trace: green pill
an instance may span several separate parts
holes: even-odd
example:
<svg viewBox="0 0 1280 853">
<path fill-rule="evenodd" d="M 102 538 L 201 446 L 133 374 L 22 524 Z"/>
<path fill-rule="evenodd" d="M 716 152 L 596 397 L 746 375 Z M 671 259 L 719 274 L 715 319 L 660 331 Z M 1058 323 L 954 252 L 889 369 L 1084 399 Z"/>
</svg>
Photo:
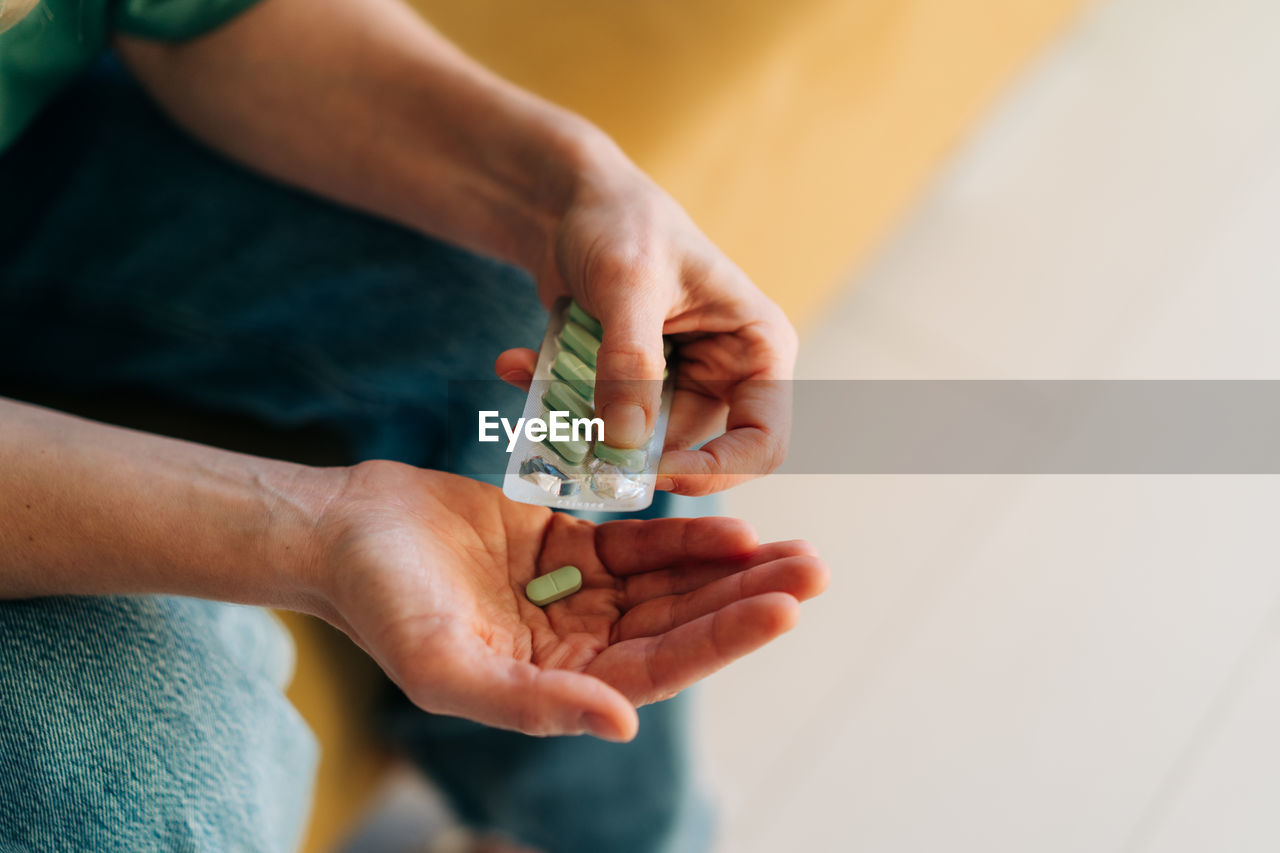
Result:
<svg viewBox="0 0 1280 853">
<path fill-rule="evenodd" d="M 568 385 L 560 381 L 551 381 L 542 399 L 549 411 L 566 411 L 576 418 L 584 418 L 589 419 L 594 417 L 594 411 L 591 405 Z"/>
<path fill-rule="evenodd" d="M 578 568 L 568 564 L 545 575 L 533 579 L 526 585 L 526 596 L 534 605 L 543 606 L 564 598 L 578 591 L 582 585 L 582 575 Z"/>
<path fill-rule="evenodd" d="M 597 353 L 601 342 L 585 328 L 575 322 L 569 322 L 563 327 L 560 337 L 562 344 L 594 369 L 597 365 Z"/>
<path fill-rule="evenodd" d="M 548 438 L 543 440 L 544 444 L 570 463 L 576 465 L 584 460 L 588 451 L 588 444 L 582 440 L 554 441 Z"/>
<path fill-rule="evenodd" d="M 603 330 L 601 323 L 586 312 L 576 301 L 571 301 L 568 311 L 569 319 L 579 324 L 597 338 L 602 338 Z"/>
<path fill-rule="evenodd" d="M 557 356 L 552 365 L 552 372 L 567 383 L 583 398 L 590 399 L 594 395 L 595 372 L 578 357 L 568 350 L 562 350 Z"/>
<path fill-rule="evenodd" d="M 647 453 L 643 449 L 615 448 L 600 441 L 596 441 L 594 452 L 595 457 L 603 462 L 615 465 L 624 470 L 633 473 L 643 471 L 647 460 Z"/>
</svg>

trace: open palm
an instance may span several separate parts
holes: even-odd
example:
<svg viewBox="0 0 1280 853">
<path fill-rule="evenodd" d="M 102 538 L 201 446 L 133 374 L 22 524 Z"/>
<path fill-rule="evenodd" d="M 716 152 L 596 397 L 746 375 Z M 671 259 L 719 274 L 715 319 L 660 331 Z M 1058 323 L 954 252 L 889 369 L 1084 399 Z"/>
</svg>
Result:
<svg viewBox="0 0 1280 853">
<path fill-rule="evenodd" d="M 805 542 L 757 545 L 755 534 L 744 522 L 720 518 L 619 521 L 598 525 L 560 513 L 509 501 L 494 487 L 447 474 L 378 461 L 356 467 L 343 496 L 331 505 L 322 524 L 330 545 L 323 560 L 332 612 L 324 614 L 362 645 L 420 708 L 535 734 L 591 733 L 618 741 L 633 738 L 638 723 L 634 708 L 669 696 L 790 629 L 798 616 L 798 602 L 824 588 L 828 571 Z M 523 594 L 529 580 L 565 565 L 578 566 L 584 578 L 581 591 L 545 607 L 534 606 Z"/>
</svg>

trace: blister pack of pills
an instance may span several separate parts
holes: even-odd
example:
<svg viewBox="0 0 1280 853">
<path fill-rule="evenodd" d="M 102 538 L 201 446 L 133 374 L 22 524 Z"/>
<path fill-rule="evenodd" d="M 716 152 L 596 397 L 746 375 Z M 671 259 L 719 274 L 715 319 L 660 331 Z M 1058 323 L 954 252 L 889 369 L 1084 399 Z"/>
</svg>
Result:
<svg viewBox="0 0 1280 853">
<path fill-rule="evenodd" d="M 673 391 L 672 379 L 664 377 L 659 411 L 654 430 L 645 446 L 638 448 L 614 448 L 603 441 L 603 420 L 596 415 L 594 404 L 596 358 L 602 335 L 602 325 L 574 302 L 562 298 L 552 312 L 520 423 L 514 430 L 504 422 L 503 427 L 511 438 L 510 455 L 504 479 L 504 494 L 513 500 L 556 508 L 616 512 L 639 511 L 651 505 Z"/>
</svg>

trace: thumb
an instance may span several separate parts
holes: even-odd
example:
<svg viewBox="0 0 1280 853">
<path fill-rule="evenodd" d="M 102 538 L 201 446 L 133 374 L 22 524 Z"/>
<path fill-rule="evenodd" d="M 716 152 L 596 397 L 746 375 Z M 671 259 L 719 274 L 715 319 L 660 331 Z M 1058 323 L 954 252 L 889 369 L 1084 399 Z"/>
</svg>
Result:
<svg viewBox="0 0 1280 853">
<path fill-rule="evenodd" d="M 638 725 L 635 709 L 617 690 L 597 678 L 575 671 L 543 668 L 533 664 L 494 654 L 490 649 L 455 647 L 453 659 L 438 668 L 425 688 L 420 707 L 535 736 L 576 734 L 587 732 L 607 740 L 628 741 L 635 737 Z M 411 691 L 409 697 L 418 702 Z"/>
<path fill-rule="evenodd" d="M 657 417 L 665 363 L 662 334 L 667 305 L 661 300 L 646 295 L 661 290 L 657 288 L 634 287 L 620 293 L 616 299 L 600 300 L 600 321 L 603 328 L 603 339 L 597 355 L 597 374 L 595 392 L 595 410 L 604 421 L 605 442 L 616 447 L 638 447 L 644 445 L 653 431 Z"/>
</svg>

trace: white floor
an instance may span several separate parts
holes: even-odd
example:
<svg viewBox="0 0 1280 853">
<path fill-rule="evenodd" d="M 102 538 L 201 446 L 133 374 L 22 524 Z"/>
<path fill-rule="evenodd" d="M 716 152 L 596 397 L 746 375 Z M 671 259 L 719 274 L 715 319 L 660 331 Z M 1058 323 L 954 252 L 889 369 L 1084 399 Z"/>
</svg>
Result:
<svg viewBox="0 0 1280 853">
<path fill-rule="evenodd" d="M 1280 850 L 1280 477 L 771 477 L 729 493 L 727 510 L 754 521 L 766 538 L 805 537 L 817 543 L 835 570 L 832 589 L 808 606 L 801 627 L 766 651 L 717 675 L 700 692 L 704 768 L 724 807 L 722 851 L 1029 852 L 1232 853 Z M 1272 0 L 1104 0 L 1004 98 L 855 290 L 806 336 L 801 375 L 810 378 L 1280 378 L 1280 5 Z"/>
</svg>

